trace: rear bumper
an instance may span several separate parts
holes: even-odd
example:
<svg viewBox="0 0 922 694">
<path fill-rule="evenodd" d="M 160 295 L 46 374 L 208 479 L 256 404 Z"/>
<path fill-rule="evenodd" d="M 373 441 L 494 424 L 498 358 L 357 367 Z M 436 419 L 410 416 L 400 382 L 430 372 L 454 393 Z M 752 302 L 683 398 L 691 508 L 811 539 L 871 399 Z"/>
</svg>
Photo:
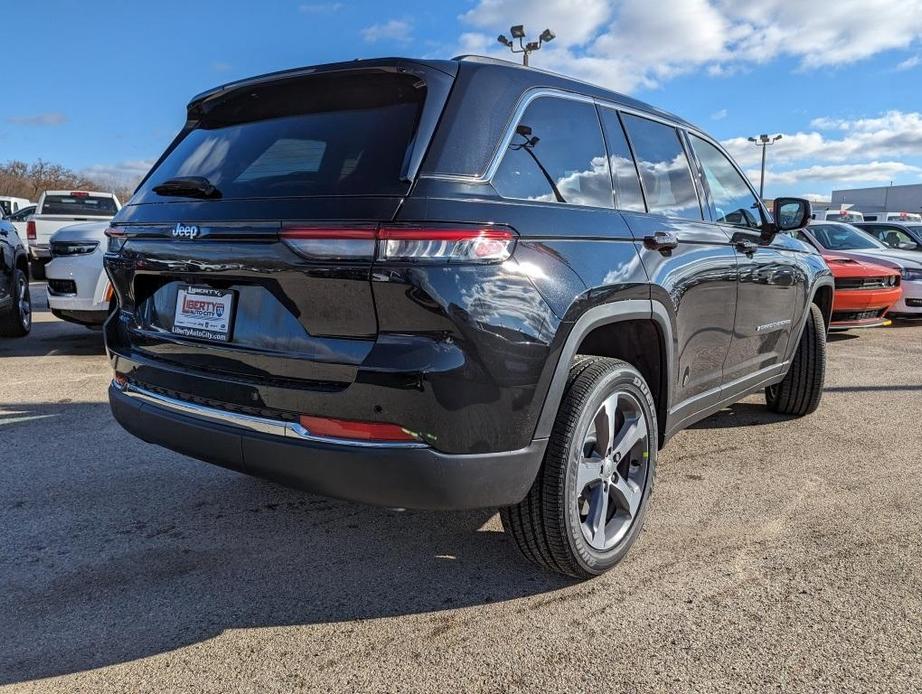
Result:
<svg viewBox="0 0 922 694">
<path fill-rule="evenodd" d="M 293 423 L 264 420 L 178 402 L 144 391 L 125 391 L 113 384 L 108 391 L 112 412 L 123 428 L 141 439 L 201 460 L 318 494 L 375 505 L 427 509 L 465 509 L 510 505 L 524 498 L 536 476 L 545 452 L 546 440 L 533 441 L 529 446 L 515 451 L 466 455 L 443 454 L 423 445 L 354 444 L 312 438 Z"/>
</svg>

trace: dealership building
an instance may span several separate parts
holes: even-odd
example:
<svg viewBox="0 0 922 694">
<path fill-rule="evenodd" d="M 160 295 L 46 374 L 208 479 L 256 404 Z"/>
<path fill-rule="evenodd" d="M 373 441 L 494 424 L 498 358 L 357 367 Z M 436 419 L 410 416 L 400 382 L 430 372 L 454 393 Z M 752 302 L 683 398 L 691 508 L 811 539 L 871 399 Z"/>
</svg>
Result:
<svg viewBox="0 0 922 694">
<path fill-rule="evenodd" d="M 850 208 L 863 213 L 888 212 L 905 212 L 918 213 L 922 212 L 922 183 L 918 184 L 838 190 L 832 191 L 831 208 L 840 208 L 844 205 L 850 206 Z"/>
</svg>

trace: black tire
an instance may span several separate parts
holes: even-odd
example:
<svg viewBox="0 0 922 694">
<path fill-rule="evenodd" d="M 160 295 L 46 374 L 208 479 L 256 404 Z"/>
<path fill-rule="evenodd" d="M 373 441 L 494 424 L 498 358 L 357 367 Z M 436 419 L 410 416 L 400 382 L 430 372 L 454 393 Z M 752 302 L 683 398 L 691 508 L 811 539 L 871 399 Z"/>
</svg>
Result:
<svg viewBox="0 0 922 694">
<path fill-rule="evenodd" d="M 822 312 L 816 304 L 811 303 L 806 324 L 788 373 L 782 381 L 765 389 L 767 405 L 773 412 L 801 417 L 814 412 L 819 406 L 823 393 L 826 365 L 826 327 Z"/>
<path fill-rule="evenodd" d="M 0 337 L 24 337 L 30 332 L 32 320 L 31 309 L 31 300 L 28 277 L 18 266 L 13 272 L 12 279 L 11 293 L 13 301 L 6 311 L 0 312 Z M 27 303 L 27 308 L 23 308 L 20 302 L 21 292 L 24 292 L 24 296 Z"/>
<path fill-rule="evenodd" d="M 624 557 L 642 529 L 654 481 L 658 437 L 654 403 L 649 388 L 640 373 L 628 363 L 610 358 L 578 356 L 574 361 L 541 469 L 528 495 L 517 505 L 500 509 L 502 523 L 520 552 L 526 559 L 546 569 L 582 579 L 593 577 L 610 569 Z M 643 457 L 642 488 L 638 482 L 638 506 L 628 522 L 627 529 L 614 546 L 601 551 L 592 546 L 584 534 L 580 508 L 581 491 L 576 488 L 577 468 L 585 461 L 586 435 L 598 422 L 599 408 L 614 393 L 627 393 L 630 402 L 638 405 L 646 424 L 646 438 L 616 465 L 618 469 L 635 470 L 633 457 Z"/>
<path fill-rule="evenodd" d="M 30 271 L 32 279 L 41 281 L 46 279 L 45 266 L 44 262 L 33 260 L 30 264 Z"/>
</svg>

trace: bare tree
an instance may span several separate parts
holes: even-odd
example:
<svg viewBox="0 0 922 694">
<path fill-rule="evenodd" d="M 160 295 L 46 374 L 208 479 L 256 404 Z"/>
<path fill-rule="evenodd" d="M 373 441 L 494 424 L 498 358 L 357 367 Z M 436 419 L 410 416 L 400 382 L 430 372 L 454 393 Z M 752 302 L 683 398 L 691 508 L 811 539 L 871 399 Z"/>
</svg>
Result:
<svg viewBox="0 0 922 694">
<path fill-rule="evenodd" d="M 114 192 L 121 202 L 125 202 L 131 195 L 137 182 L 121 181 L 89 177 L 60 165 L 39 159 L 31 164 L 22 161 L 12 160 L 0 165 L 0 195 L 7 195 L 35 200 L 46 190 L 93 189 Z"/>
</svg>

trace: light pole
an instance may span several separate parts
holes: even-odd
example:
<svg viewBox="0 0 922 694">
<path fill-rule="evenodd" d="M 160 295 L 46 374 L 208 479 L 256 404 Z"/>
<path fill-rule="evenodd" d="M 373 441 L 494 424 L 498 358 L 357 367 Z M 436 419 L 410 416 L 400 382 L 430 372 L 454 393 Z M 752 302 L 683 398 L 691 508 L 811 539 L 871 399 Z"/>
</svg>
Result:
<svg viewBox="0 0 922 694">
<path fill-rule="evenodd" d="M 749 141 L 762 148 L 760 185 L 759 196 L 761 200 L 764 196 L 764 184 L 766 160 L 766 148 L 783 138 L 781 134 L 771 137 L 766 134 L 761 134 L 758 138 L 754 137 L 748 137 Z"/>
<path fill-rule="evenodd" d="M 523 65 L 529 66 L 529 54 L 540 49 L 544 43 L 552 41 L 557 36 L 549 29 L 545 29 L 539 37 L 538 41 L 524 43 L 525 31 L 523 25 L 515 25 L 510 28 L 512 39 L 518 39 L 518 48 L 516 48 L 513 41 L 502 34 L 498 36 L 497 41 L 511 50 L 512 53 L 521 53 L 523 57 Z"/>
</svg>

